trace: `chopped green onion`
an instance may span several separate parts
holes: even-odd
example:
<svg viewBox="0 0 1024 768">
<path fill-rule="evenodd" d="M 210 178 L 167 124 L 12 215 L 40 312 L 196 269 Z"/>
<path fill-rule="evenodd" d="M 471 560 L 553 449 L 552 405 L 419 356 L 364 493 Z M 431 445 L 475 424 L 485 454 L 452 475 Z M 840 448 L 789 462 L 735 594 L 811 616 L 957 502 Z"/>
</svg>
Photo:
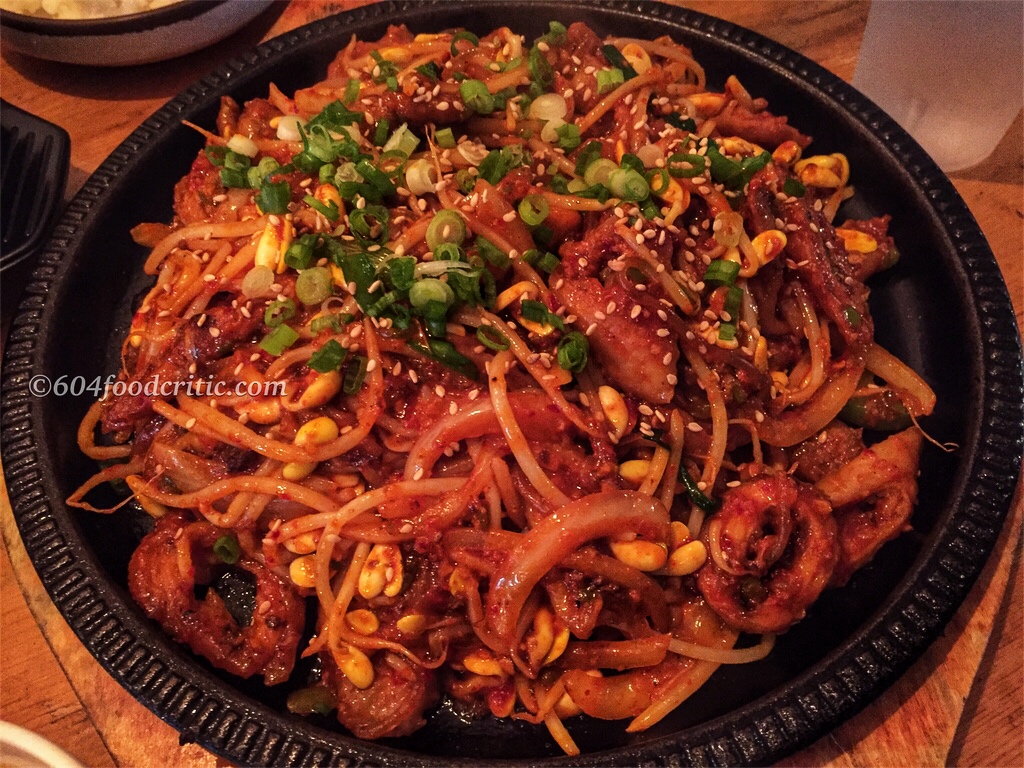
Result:
<svg viewBox="0 0 1024 768">
<path fill-rule="evenodd" d="M 560 262 L 559 258 L 554 253 L 547 252 L 537 260 L 536 267 L 540 270 L 549 273 L 559 266 Z"/>
<path fill-rule="evenodd" d="M 284 259 L 286 266 L 299 270 L 306 269 L 313 263 L 314 257 L 314 250 L 318 237 L 314 234 L 306 234 L 293 241 L 285 253 Z"/>
<path fill-rule="evenodd" d="M 558 146 L 567 151 L 574 149 L 581 143 L 581 136 L 579 127 L 572 123 L 567 122 L 556 129 L 556 134 L 558 137 Z"/>
<path fill-rule="evenodd" d="M 588 360 L 589 342 L 583 334 L 573 331 L 562 337 L 557 346 L 557 360 L 560 367 L 573 373 L 578 373 L 586 367 Z"/>
<path fill-rule="evenodd" d="M 521 312 L 523 318 L 535 322 L 557 328 L 560 330 L 564 328 L 564 320 L 559 316 L 549 311 L 546 305 L 541 302 L 527 299 L 521 300 Z"/>
<path fill-rule="evenodd" d="M 442 242 L 437 245 L 433 250 L 434 260 L 418 265 L 421 269 L 429 263 L 435 265 L 440 262 L 451 261 L 455 262 L 464 261 L 465 254 L 460 246 L 454 243 Z"/>
<path fill-rule="evenodd" d="M 627 61 L 620 51 L 612 44 L 607 44 L 602 46 L 601 50 L 607 61 L 614 67 L 618 68 L 623 74 L 626 80 L 636 77 L 638 73 L 635 70 Z"/>
<path fill-rule="evenodd" d="M 255 202 L 263 213 L 270 214 L 283 214 L 287 212 L 291 196 L 291 188 L 287 181 L 275 182 L 264 180 L 255 196 Z"/>
<path fill-rule="evenodd" d="M 330 339 L 311 356 L 307 364 L 309 368 L 321 373 L 326 373 L 339 370 L 347 355 L 347 351 L 339 342 L 334 339 Z"/>
<path fill-rule="evenodd" d="M 455 296 L 451 287 L 439 279 L 435 278 L 426 278 L 416 282 L 409 291 L 409 300 L 414 307 L 421 308 L 426 306 L 428 302 L 435 301 L 447 307 L 454 302 Z"/>
<path fill-rule="evenodd" d="M 647 172 L 644 176 L 651 191 L 657 193 L 661 193 L 667 190 L 671 182 L 671 178 L 669 172 L 664 168 L 654 168 Z"/>
<path fill-rule="evenodd" d="M 260 159 L 257 165 L 248 169 L 247 174 L 247 179 L 249 186 L 255 189 L 259 189 L 267 177 L 280 168 L 279 162 L 271 157 L 265 157 Z"/>
<path fill-rule="evenodd" d="M 494 99 L 490 93 L 485 83 L 475 79 L 468 79 L 460 83 L 460 96 L 465 106 L 479 114 L 488 115 L 494 111 L 495 107 Z"/>
<path fill-rule="evenodd" d="M 453 35 L 450 47 L 450 52 L 452 56 L 457 56 L 460 52 L 457 47 L 457 43 L 463 40 L 470 42 L 474 47 L 479 45 L 479 38 L 474 34 L 465 30 L 461 30 Z"/>
<path fill-rule="evenodd" d="M 704 274 L 703 279 L 704 282 L 712 282 L 724 285 L 733 285 L 740 270 L 740 263 L 724 259 L 716 259 L 709 264 Z"/>
<path fill-rule="evenodd" d="M 267 307 L 264 314 L 264 322 L 267 326 L 272 328 L 280 326 L 294 316 L 296 312 L 296 305 L 291 299 L 274 300 Z"/>
<path fill-rule="evenodd" d="M 411 130 L 406 123 L 401 124 L 382 147 L 382 152 L 386 153 L 395 152 L 401 153 L 406 158 L 410 157 L 417 147 L 420 140 Z"/>
<path fill-rule="evenodd" d="M 343 380 L 342 389 L 345 394 L 350 395 L 356 394 L 360 389 L 367 374 L 368 364 L 369 360 L 366 356 L 356 355 L 353 359 L 351 365 L 347 366 Z"/>
<path fill-rule="evenodd" d="M 369 205 L 364 208 L 353 209 L 348 216 L 351 231 L 361 243 L 383 243 L 387 241 L 389 233 L 389 214 L 388 209 L 380 205 Z"/>
<path fill-rule="evenodd" d="M 499 330 L 493 326 L 489 325 L 482 325 L 477 328 L 476 335 L 478 340 L 486 347 L 495 351 L 502 351 L 510 348 L 510 342 L 506 336 Z"/>
<path fill-rule="evenodd" d="M 237 563 L 240 558 L 241 550 L 239 543 L 233 536 L 226 535 L 218 538 L 214 543 L 212 549 L 215 556 L 222 562 L 229 565 Z"/>
<path fill-rule="evenodd" d="M 310 333 L 317 335 L 325 330 L 329 330 L 335 333 L 340 333 L 344 327 L 354 318 L 348 313 L 330 313 L 314 318 L 310 324 Z"/>
<path fill-rule="evenodd" d="M 308 306 L 319 304 L 332 295 L 333 289 L 332 277 L 329 269 L 325 267 L 314 267 L 301 271 L 296 281 L 295 287 L 296 297 L 304 304 Z"/>
<path fill-rule="evenodd" d="M 784 182 L 783 187 L 783 191 L 787 196 L 799 198 L 803 197 L 806 192 L 806 186 L 794 177 L 788 177 Z"/>
<path fill-rule="evenodd" d="M 508 255 L 502 250 L 485 238 L 478 236 L 476 239 L 476 243 L 479 254 L 489 263 L 500 269 L 504 269 L 508 267 L 511 261 Z"/>
<path fill-rule="evenodd" d="M 317 200 L 313 195 L 305 195 L 303 200 L 307 205 L 320 213 L 331 222 L 337 221 L 340 215 L 340 211 L 337 205 L 334 201 L 330 201 L 329 205 Z"/>
<path fill-rule="evenodd" d="M 608 69 L 603 69 L 597 70 L 595 74 L 598 87 L 598 95 L 603 94 L 613 90 L 625 82 L 623 71 L 616 67 Z"/>
<path fill-rule="evenodd" d="M 736 325 L 732 322 L 720 322 L 718 329 L 718 338 L 723 341 L 730 341 L 734 340 L 736 331 Z"/>
<path fill-rule="evenodd" d="M 464 241 L 467 233 L 465 221 L 462 215 L 454 209 L 443 209 L 435 215 L 428 226 L 425 237 L 428 248 L 432 251 L 443 243 L 451 243 L 458 245 Z"/>
<path fill-rule="evenodd" d="M 473 380 L 479 379 L 480 374 L 479 370 L 472 360 L 458 352 L 452 343 L 442 339 L 428 339 L 429 348 L 413 342 L 409 342 L 410 347 L 424 355 L 434 359 L 449 368 Z"/>
<path fill-rule="evenodd" d="M 363 159 L 356 164 L 355 168 L 358 173 L 384 197 L 395 194 L 396 188 L 394 184 L 386 174 L 376 168 L 367 160 Z"/>
<path fill-rule="evenodd" d="M 859 311 L 852 306 L 848 306 L 843 309 L 844 316 L 853 328 L 859 328 L 862 322 L 862 317 Z"/>
<path fill-rule="evenodd" d="M 689 153 L 675 153 L 668 158 L 666 162 L 667 169 L 672 176 L 678 178 L 693 178 L 703 173 L 707 162 L 705 157 L 701 155 Z"/>
<path fill-rule="evenodd" d="M 597 141 L 589 141 L 578 154 L 575 169 L 576 175 L 583 176 L 590 165 L 602 156 L 602 144 Z"/>
<path fill-rule="evenodd" d="M 609 174 L 605 183 L 614 196 L 626 201 L 635 202 L 642 200 L 649 195 L 650 187 L 642 174 L 633 169 L 619 168 Z"/>
<path fill-rule="evenodd" d="M 456 147 L 456 140 L 452 130 L 450 127 L 436 131 L 434 135 L 437 145 L 445 149 L 451 149 Z"/>
<path fill-rule="evenodd" d="M 671 113 L 664 116 L 665 122 L 679 129 L 690 132 L 695 132 L 697 127 L 694 118 L 683 118 L 676 113 Z"/>
<path fill-rule="evenodd" d="M 743 298 L 743 289 L 734 285 L 728 288 L 724 302 L 723 311 L 729 314 L 730 322 L 736 323 L 741 307 Z"/>
<path fill-rule="evenodd" d="M 435 81 L 439 79 L 442 71 L 439 65 L 435 62 L 431 61 L 426 64 L 416 67 L 416 71 L 425 77 Z"/>
<path fill-rule="evenodd" d="M 391 284 L 396 290 L 407 291 L 412 287 L 415 282 L 415 271 L 416 259 L 413 257 L 398 257 L 390 260 L 387 265 L 388 273 L 388 278 Z"/>
<path fill-rule="evenodd" d="M 531 49 L 527 58 L 527 63 L 531 78 L 541 89 L 545 89 L 551 86 L 554 78 L 554 74 L 551 66 L 544 54 L 536 44 Z"/>
<path fill-rule="evenodd" d="M 390 128 L 390 122 L 387 117 L 383 117 L 375 124 L 372 142 L 374 145 L 379 147 L 383 145 L 389 136 Z"/>
<path fill-rule="evenodd" d="M 519 203 L 518 210 L 520 216 L 527 225 L 532 227 L 538 225 L 546 219 L 549 213 L 549 206 L 547 201 L 542 195 L 533 193 L 525 196 Z"/>
<path fill-rule="evenodd" d="M 563 24 L 557 21 L 549 21 L 549 31 L 538 39 L 538 42 L 543 41 L 552 46 L 563 46 L 567 41 L 567 29 Z"/>
<path fill-rule="evenodd" d="M 295 343 L 299 339 L 299 334 L 288 325 L 280 325 L 272 330 L 260 343 L 259 346 L 271 355 L 278 356 Z"/>
<path fill-rule="evenodd" d="M 613 172 L 620 170 L 618 165 L 612 160 L 605 158 L 599 158 L 589 164 L 584 173 L 584 181 L 589 186 L 600 184 L 604 185 Z"/>
<path fill-rule="evenodd" d="M 357 79 L 350 79 L 347 84 L 342 99 L 343 103 L 347 105 L 350 104 L 358 98 L 360 87 L 360 81 Z"/>
<path fill-rule="evenodd" d="M 720 506 L 720 502 L 711 498 L 703 493 L 684 466 L 680 463 L 679 472 L 679 478 L 683 483 L 690 499 L 698 508 L 707 513 L 714 513 Z"/>
</svg>

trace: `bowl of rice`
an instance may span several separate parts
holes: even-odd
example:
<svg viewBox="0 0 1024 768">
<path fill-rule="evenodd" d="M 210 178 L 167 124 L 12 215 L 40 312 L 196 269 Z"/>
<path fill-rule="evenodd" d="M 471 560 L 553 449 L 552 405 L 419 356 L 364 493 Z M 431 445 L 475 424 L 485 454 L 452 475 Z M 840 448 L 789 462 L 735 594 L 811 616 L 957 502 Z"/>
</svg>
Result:
<svg viewBox="0 0 1024 768">
<path fill-rule="evenodd" d="M 170 59 L 201 49 L 232 34 L 265 10 L 272 0 L 216 0 L 0 0 L 0 23 L 3 47 L 26 55 L 58 62 L 98 66 L 132 66 Z"/>
</svg>

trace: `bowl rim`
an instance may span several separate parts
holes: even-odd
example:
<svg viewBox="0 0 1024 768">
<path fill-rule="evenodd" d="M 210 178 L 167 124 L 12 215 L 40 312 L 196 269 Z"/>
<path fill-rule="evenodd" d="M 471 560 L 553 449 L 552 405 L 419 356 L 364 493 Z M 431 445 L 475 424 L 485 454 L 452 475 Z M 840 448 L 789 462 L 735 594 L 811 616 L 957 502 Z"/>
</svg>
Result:
<svg viewBox="0 0 1024 768">
<path fill-rule="evenodd" d="M 193 19 L 230 0 L 179 0 L 174 3 L 150 10 L 110 17 L 81 19 L 60 19 L 23 14 L 0 8 L 0 26 L 25 33 L 51 37 L 74 37 L 125 34 L 143 32 Z"/>
</svg>

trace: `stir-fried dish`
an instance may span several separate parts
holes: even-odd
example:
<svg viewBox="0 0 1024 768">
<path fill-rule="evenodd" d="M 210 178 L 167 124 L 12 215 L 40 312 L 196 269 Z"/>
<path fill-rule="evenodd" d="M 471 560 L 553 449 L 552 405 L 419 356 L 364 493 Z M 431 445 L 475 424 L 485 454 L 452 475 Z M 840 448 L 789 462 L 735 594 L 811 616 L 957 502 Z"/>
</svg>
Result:
<svg viewBox="0 0 1024 768">
<path fill-rule="evenodd" d="M 411 734 L 443 696 L 466 713 L 542 722 L 566 753 L 578 751 L 564 722 L 577 715 L 628 720 L 632 732 L 662 720 L 722 665 L 760 660 L 828 587 L 841 586 L 907 525 L 915 502 L 921 434 L 915 419 L 931 412 L 935 397 L 919 376 L 875 343 L 865 280 L 898 259 L 886 217 L 838 222 L 838 210 L 853 191 L 844 154 L 811 155 L 808 138 L 732 76 L 714 90 L 688 49 L 670 40 L 600 39 L 587 26 L 555 24 L 532 44 L 505 27 L 480 38 L 468 31 L 416 35 L 395 26 L 378 42 L 352 41 L 331 63 L 326 80 L 289 96 L 277 89 L 242 106 L 227 97 L 187 176 L 174 189 L 174 223 L 138 225 L 132 234 L 152 250 L 144 269 L 156 279 L 132 318 L 117 382 L 82 421 L 80 445 L 105 466 L 69 500 L 80 507 L 97 484 L 121 480 L 155 523 L 129 562 L 129 590 L 146 614 L 220 670 L 293 686 L 293 711 L 331 713 L 354 735 L 370 739 Z"/>
</svg>

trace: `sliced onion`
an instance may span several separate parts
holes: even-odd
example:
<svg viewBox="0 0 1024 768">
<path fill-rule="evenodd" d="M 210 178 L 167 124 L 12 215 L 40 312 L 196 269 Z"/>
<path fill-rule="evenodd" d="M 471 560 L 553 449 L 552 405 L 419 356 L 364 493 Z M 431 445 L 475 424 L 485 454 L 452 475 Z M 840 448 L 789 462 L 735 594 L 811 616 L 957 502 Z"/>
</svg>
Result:
<svg viewBox="0 0 1024 768">
<path fill-rule="evenodd" d="M 406 169 L 405 175 L 406 187 L 416 196 L 434 192 L 438 177 L 437 169 L 429 159 L 421 158 L 411 163 Z"/>
<path fill-rule="evenodd" d="M 566 101 L 562 95 L 555 93 L 547 93 L 537 97 L 531 104 L 529 111 L 529 117 L 537 120 L 548 121 L 558 119 L 564 119 L 567 109 Z"/>
<path fill-rule="evenodd" d="M 277 138 L 286 141 L 301 141 L 301 136 L 299 130 L 300 126 L 304 125 L 304 121 L 297 115 L 286 115 L 280 118 L 277 128 Z"/>
<path fill-rule="evenodd" d="M 512 646 L 517 618 L 532 590 L 544 575 L 585 542 L 630 531 L 654 541 L 666 540 L 669 518 L 667 509 L 656 499 L 630 491 L 608 491 L 590 495 L 571 502 L 542 520 L 529 531 L 511 552 L 495 575 L 488 597 L 488 620 L 500 640 Z"/>
<path fill-rule="evenodd" d="M 546 142 L 551 143 L 556 143 L 559 137 L 557 132 L 560 127 L 566 124 L 566 121 L 560 118 L 554 118 L 546 122 L 541 132 L 541 139 Z"/>
<path fill-rule="evenodd" d="M 273 293 L 271 286 L 275 283 L 275 273 L 269 266 L 254 266 L 243 278 L 241 289 L 243 294 L 248 298 L 258 298 L 270 295 Z"/>
<path fill-rule="evenodd" d="M 259 150 L 256 144 L 252 139 L 240 134 L 233 134 L 227 142 L 227 148 L 232 151 L 245 156 L 252 158 L 257 155 Z"/>
<path fill-rule="evenodd" d="M 636 154 L 646 168 L 658 167 L 658 162 L 665 160 L 665 154 L 663 149 L 657 145 L 653 144 L 649 144 L 637 150 Z"/>
</svg>

